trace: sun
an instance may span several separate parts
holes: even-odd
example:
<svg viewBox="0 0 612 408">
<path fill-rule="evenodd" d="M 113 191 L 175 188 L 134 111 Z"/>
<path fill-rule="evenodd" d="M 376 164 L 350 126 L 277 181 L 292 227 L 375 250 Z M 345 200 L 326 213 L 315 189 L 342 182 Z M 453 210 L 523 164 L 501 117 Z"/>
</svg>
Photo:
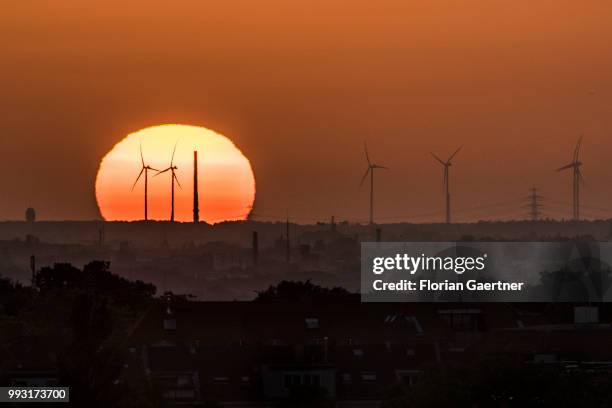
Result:
<svg viewBox="0 0 612 408">
<path fill-rule="evenodd" d="M 210 223 L 247 219 L 255 198 L 255 177 L 249 161 L 230 139 L 204 127 L 173 124 L 167 124 L 145 128 L 130 134 L 114 146 L 101 161 L 95 182 L 95 195 L 102 217 L 109 221 L 135 221 L 145 219 L 145 183 L 147 190 L 147 215 L 149 220 L 170 220 L 172 208 L 172 170 L 157 174 L 171 167 L 172 154 L 175 148 L 173 163 L 176 176 L 174 183 L 175 221 L 191 222 L 194 218 L 194 152 L 198 151 L 198 191 L 200 220 Z M 143 172 L 143 164 L 151 169 Z"/>
</svg>

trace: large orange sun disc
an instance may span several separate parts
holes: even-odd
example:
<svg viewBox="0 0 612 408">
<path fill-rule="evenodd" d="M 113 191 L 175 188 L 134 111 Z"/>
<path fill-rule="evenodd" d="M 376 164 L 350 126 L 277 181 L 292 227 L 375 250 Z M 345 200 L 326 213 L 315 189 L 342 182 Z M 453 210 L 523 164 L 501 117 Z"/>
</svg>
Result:
<svg viewBox="0 0 612 408">
<path fill-rule="evenodd" d="M 121 141 L 103 158 L 98 171 L 95 187 L 96 198 L 102 217 L 110 221 L 135 221 L 144 219 L 144 203 L 145 177 L 144 172 L 134 187 L 134 183 L 143 169 L 140 152 L 141 145 L 145 165 L 158 170 L 164 170 L 170 167 L 173 149 L 176 145 L 174 161 L 178 183 L 175 182 L 175 221 L 193 221 L 194 165 L 194 151 L 198 151 L 198 180 L 200 219 L 209 223 L 246 219 L 252 207 L 255 196 L 255 178 L 249 161 L 237 147 L 226 137 L 203 127 L 171 124 L 149 127 L 130 134 Z M 158 175 L 152 169 L 148 173 L 148 220 L 170 220 L 171 202 L 172 176 L 170 171 Z"/>
</svg>

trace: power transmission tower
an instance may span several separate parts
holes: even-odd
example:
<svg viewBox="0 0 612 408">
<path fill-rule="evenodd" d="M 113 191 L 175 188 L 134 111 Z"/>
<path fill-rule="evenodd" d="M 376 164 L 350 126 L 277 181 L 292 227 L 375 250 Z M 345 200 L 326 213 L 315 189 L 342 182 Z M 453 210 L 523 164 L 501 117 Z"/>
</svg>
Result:
<svg viewBox="0 0 612 408">
<path fill-rule="evenodd" d="M 537 221 L 541 218 L 542 214 L 541 208 L 544 206 L 541 204 L 542 196 L 538 194 L 538 191 L 536 187 L 530 189 L 531 193 L 526 197 L 528 201 L 526 205 L 529 211 L 528 215 L 532 221 Z"/>
</svg>

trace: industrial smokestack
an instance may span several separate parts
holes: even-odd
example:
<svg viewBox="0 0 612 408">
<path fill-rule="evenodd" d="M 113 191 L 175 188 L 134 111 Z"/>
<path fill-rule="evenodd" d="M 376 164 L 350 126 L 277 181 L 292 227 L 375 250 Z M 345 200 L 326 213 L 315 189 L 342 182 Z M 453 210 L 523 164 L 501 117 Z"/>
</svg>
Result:
<svg viewBox="0 0 612 408">
<path fill-rule="evenodd" d="M 290 224 L 289 219 L 287 216 L 286 225 L 286 262 L 289 263 L 290 263 Z"/>
<path fill-rule="evenodd" d="M 105 225 L 103 220 L 98 231 L 98 242 L 99 246 L 103 246 L 105 238 Z"/>
<path fill-rule="evenodd" d="M 31 255 L 30 259 L 30 263 L 31 275 L 32 275 L 31 280 L 31 284 L 33 288 L 36 284 L 36 259 L 35 255 Z"/>
<path fill-rule="evenodd" d="M 194 150 L 194 180 L 193 203 L 193 218 L 195 224 L 199 223 L 199 207 L 198 184 L 198 152 Z"/>
<path fill-rule="evenodd" d="M 259 247 L 258 242 L 258 233 L 257 231 L 253 231 L 252 238 L 252 245 L 253 265 L 257 267 L 258 261 L 258 251 Z"/>
</svg>

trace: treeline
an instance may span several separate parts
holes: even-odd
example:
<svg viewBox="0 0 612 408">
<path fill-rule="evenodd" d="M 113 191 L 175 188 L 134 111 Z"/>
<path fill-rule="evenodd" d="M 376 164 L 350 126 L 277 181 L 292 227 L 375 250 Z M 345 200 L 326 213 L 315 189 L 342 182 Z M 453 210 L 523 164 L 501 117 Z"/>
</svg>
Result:
<svg viewBox="0 0 612 408">
<path fill-rule="evenodd" d="M 130 334 L 137 323 L 146 314 L 153 303 L 156 290 L 154 285 L 138 281 L 133 282 L 112 273 L 108 262 L 94 261 L 80 269 L 68 264 L 58 264 L 40 269 L 36 274 L 33 288 L 0 277 L 0 383 L 7 384 L 9 372 L 17 370 L 47 371 L 55 373 L 61 385 L 70 387 L 70 398 L 72 406 L 111 407 L 161 406 L 161 400 L 141 369 L 125 370 L 129 360 L 127 352 Z"/>
</svg>

